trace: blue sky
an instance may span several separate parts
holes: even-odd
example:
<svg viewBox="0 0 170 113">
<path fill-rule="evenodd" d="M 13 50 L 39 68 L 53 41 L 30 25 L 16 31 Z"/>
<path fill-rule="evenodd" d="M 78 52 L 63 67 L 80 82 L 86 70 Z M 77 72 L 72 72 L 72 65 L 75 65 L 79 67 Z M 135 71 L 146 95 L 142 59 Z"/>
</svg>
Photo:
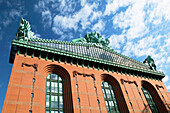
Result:
<svg viewBox="0 0 170 113">
<path fill-rule="evenodd" d="M 19 22 L 22 17 L 30 22 L 31 26 L 31 30 L 39 37 L 42 38 L 69 41 L 73 39 L 83 37 L 87 33 L 97 31 L 104 37 L 110 39 L 110 46 L 116 51 L 134 59 L 142 62 L 147 56 L 147 55 L 151 55 L 155 61 L 158 71 L 163 71 L 166 76 L 163 81 L 170 92 L 170 68 L 170 47 L 170 0 L 115 0 L 111 1 L 97 0 L 79 0 L 79 2 L 76 0 L 31 0 L 24 1 L 22 0 L 0 0 L 0 70 L 1 74 L 0 81 L 0 111 L 1 111 L 3 104 L 11 71 L 13 65 L 8 63 L 9 59 L 11 43 L 12 39 L 16 39 L 15 35 L 19 24 Z"/>
</svg>

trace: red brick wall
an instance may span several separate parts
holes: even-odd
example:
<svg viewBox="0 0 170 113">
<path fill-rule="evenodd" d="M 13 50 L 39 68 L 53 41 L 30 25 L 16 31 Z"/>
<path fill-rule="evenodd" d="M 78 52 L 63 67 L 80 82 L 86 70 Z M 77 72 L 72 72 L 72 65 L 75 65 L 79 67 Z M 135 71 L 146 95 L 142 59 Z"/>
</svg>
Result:
<svg viewBox="0 0 170 113">
<path fill-rule="evenodd" d="M 31 103 L 32 80 L 34 73 L 34 68 L 25 66 L 21 67 L 22 63 L 33 64 L 39 64 L 36 72 L 34 94 L 32 109 L 33 113 L 45 113 L 45 105 L 46 83 L 46 76 L 50 73 L 56 73 L 60 75 L 63 79 L 64 101 L 64 106 L 65 112 L 69 113 L 73 112 L 75 113 L 79 113 L 80 110 L 78 100 L 76 85 L 76 79 L 73 75 L 73 71 L 76 71 L 80 73 L 91 74 L 95 74 L 95 81 L 97 89 L 98 97 L 100 102 L 101 112 L 103 113 L 107 113 L 107 112 L 102 92 L 101 86 L 101 82 L 104 80 L 108 81 L 113 87 L 115 94 L 119 101 L 118 103 L 120 107 L 121 112 L 132 112 L 139 113 L 147 111 L 145 110 L 150 110 L 146 100 L 141 89 L 142 85 L 142 81 L 146 81 L 150 83 L 153 87 L 160 98 L 161 99 L 157 101 L 162 101 L 163 104 L 169 104 L 170 107 L 170 95 L 163 82 L 154 80 L 131 76 L 114 72 L 114 73 L 106 71 L 89 68 L 85 67 L 68 64 L 61 62 L 56 61 L 52 62 L 51 60 L 39 59 L 35 57 L 31 59 L 31 56 L 25 56 L 20 54 L 15 56 L 15 60 L 14 61 L 10 79 L 2 111 L 2 113 L 25 113 L 29 111 Z M 97 97 L 94 88 L 93 77 L 84 77 L 81 75 L 77 75 L 77 79 L 79 91 L 81 110 L 82 113 L 100 113 L 99 106 L 97 102 Z M 108 75 L 113 80 L 114 84 L 103 77 Z M 135 81 L 137 85 L 133 83 L 124 82 L 122 85 L 121 79 L 128 81 L 134 82 Z M 159 88 L 159 91 L 156 87 L 156 85 L 163 86 L 163 88 Z M 166 110 L 170 110 L 167 105 L 164 106 Z M 128 94 L 124 91 L 127 90 Z M 147 108 L 143 105 L 146 104 Z M 131 101 L 132 107 L 130 104 Z"/>
</svg>

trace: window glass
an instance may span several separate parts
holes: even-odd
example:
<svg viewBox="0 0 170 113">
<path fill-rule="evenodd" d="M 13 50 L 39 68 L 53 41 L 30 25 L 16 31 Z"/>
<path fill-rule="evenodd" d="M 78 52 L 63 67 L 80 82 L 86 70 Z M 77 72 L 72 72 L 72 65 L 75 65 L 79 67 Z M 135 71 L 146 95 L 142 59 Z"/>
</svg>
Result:
<svg viewBox="0 0 170 113">
<path fill-rule="evenodd" d="M 46 111 L 46 113 L 51 113 L 48 111 Z"/>
<path fill-rule="evenodd" d="M 49 102 L 50 96 L 51 95 L 46 95 L 46 102 Z"/>
<path fill-rule="evenodd" d="M 33 78 L 33 82 L 35 82 L 35 78 Z"/>
<path fill-rule="evenodd" d="M 50 75 L 49 76 L 48 74 L 47 79 L 50 79 Z"/>
<path fill-rule="evenodd" d="M 47 82 L 47 86 L 50 86 L 50 82 L 48 80 Z"/>
<path fill-rule="evenodd" d="M 47 86 L 46 88 L 46 92 L 50 92 L 50 86 Z"/>
<path fill-rule="evenodd" d="M 104 81 L 101 83 L 101 85 L 103 94 L 103 98 L 104 97 L 107 110 L 108 113 L 120 113 L 116 99 L 115 95 L 114 97 L 114 92 L 112 87 L 108 82 Z"/>
<path fill-rule="evenodd" d="M 51 74 L 51 77 L 53 80 L 57 80 L 57 75 L 55 74 Z"/>
<path fill-rule="evenodd" d="M 34 96 L 34 93 L 31 93 L 31 98 L 35 97 Z"/>
<path fill-rule="evenodd" d="M 49 107 L 49 102 L 46 101 L 46 107 Z"/>
<path fill-rule="evenodd" d="M 150 93 L 147 89 L 143 88 L 142 87 L 143 94 L 144 94 L 150 108 L 153 113 L 159 113 L 159 111 Z"/>
<path fill-rule="evenodd" d="M 62 80 L 60 76 L 56 74 L 50 74 L 47 76 L 46 89 L 46 113 L 63 113 L 63 107 L 64 109 L 63 102 L 63 89 L 62 89 L 63 87 Z"/>
</svg>

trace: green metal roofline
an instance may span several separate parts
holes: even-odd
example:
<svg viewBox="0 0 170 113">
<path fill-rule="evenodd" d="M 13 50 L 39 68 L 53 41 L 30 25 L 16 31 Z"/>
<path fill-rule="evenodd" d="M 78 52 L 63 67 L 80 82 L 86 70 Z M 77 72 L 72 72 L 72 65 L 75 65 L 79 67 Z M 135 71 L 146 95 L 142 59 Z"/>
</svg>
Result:
<svg viewBox="0 0 170 113">
<path fill-rule="evenodd" d="M 42 42 L 50 43 L 63 44 L 75 45 L 80 46 L 87 46 L 91 47 L 102 48 L 95 45 L 97 44 L 93 43 L 79 43 L 64 41 L 55 40 L 47 39 L 37 39 L 31 38 L 33 39 L 28 39 L 28 43 L 29 41 Z M 112 49 L 110 49 L 103 47 L 102 49 L 113 53 L 117 55 L 127 59 L 131 61 L 135 62 L 141 65 L 147 66 L 147 65 L 142 63 L 138 61 L 128 57 L 119 53 L 118 53 Z M 23 41 L 26 43 L 27 43 L 27 41 Z M 15 41 L 17 41 L 16 39 Z M 148 67 L 149 69 L 149 66 Z"/>
<path fill-rule="evenodd" d="M 92 57 L 86 56 L 79 54 L 75 54 L 75 53 L 62 50 L 51 48 L 44 46 L 37 45 L 33 44 L 28 43 L 30 42 L 24 41 L 13 40 L 12 43 L 12 45 L 20 47 L 23 47 L 32 49 L 46 52 L 48 53 L 59 54 L 63 55 L 68 56 L 79 59 L 91 61 L 104 64 L 106 65 L 110 65 L 123 68 L 132 70 L 146 73 L 158 75 L 163 77 L 165 76 L 164 73 L 155 71 L 156 70 L 151 70 L 141 69 L 130 66 L 123 65 L 118 63 L 105 60 Z M 50 42 L 57 43 L 72 44 L 76 45 L 80 45 L 79 43 L 67 42 L 60 41 L 48 40 L 49 44 Z M 13 57 L 11 55 L 10 58 L 11 61 Z M 85 44 L 86 46 L 90 44 Z M 126 57 L 126 56 L 121 55 L 121 56 Z M 131 60 L 133 59 L 127 58 Z M 35 40 L 34 38 L 33 40 Z M 43 41 L 45 41 L 44 39 Z M 81 45 L 83 45 L 82 43 Z M 92 44 L 91 46 L 93 46 Z M 144 63 L 143 65 L 145 65 Z"/>
</svg>

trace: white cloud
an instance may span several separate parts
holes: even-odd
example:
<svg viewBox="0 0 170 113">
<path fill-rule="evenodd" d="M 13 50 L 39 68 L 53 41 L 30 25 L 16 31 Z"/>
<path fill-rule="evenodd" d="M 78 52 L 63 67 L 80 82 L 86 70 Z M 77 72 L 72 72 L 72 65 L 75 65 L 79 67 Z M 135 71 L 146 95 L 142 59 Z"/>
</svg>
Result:
<svg viewBox="0 0 170 113">
<path fill-rule="evenodd" d="M 89 26 L 90 22 L 88 19 L 92 12 L 93 12 L 93 8 L 95 7 L 95 4 L 91 5 L 85 5 L 82 9 L 78 10 L 80 11 L 78 12 L 74 15 L 73 16 L 74 19 L 78 21 L 77 22 L 81 21 L 80 22 L 82 26 L 82 29 L 85 29 L 87 26 L 88 24 Z"/>
<path fill-rule="evenodd" d="M 97 7 L 98 9 L 98 4 L 96 3 L 89 3 L 85 0 L 83 0 L 80 2 L 76 2 L 72 0 L 60 0 L 56 3 L 54 0 L 44 1 L 46 0 L 41 0 L 35 5 L 34 6 L 35 11 L 36 11 L 42 14 L 42 20 L 44 24 L 44 26 L 51 26 L 52 23 L 52 30 L 57 34 L 63 34 L 63 32 L 70 30 L 72 30 L 76 32 L 77 30 L 80 31 L 84 30 L 90 26 L 92 22 L 96 20 L 102 16 L 102 12 L 100 11 L 96 11 Z M 81 4 L 81 6 L 80 10 L 76 10 L 76 8 L 79 3 Z M 58 12 L 60 13 L 55 13 Z M 80 29 L 77 28 L 79 27 Z M 52 7 L 49 7 L 50 6 Z M 54 12 L 55 11 L 57 12 Z"/>
<path fill-rule="evenodd" d="M 33 34 L 37 37 L 40 38 L 42 36 L 39 34 Z"/>
<path fill-rule="evenodd" d="M 6 27 L 13 21 L 8 17 L 5 19 L 4 19 L 3 23 L 4 27 Z"/>
<path fill-rule="evenodd" d="M 168 33 L 166 37 L 168 38 L 166 39 L 165 40 L 165 45 L 163 47 L 167 49 L 169 52 L 170 50 L 170 37 L 169 39 L 170 33 Z"/>
<path fill-rule="evenodd" d="M 151 7 L 151 10 L 148 10 L 149 18 L 150 16 L 149 21 L 152 22 L 153 20 L 153 23 L 157 24 L 158 21 L 158 23 L 163 20 L 161 19 L 164 18 L 166 20 L 170 20 L 170 12 L 169 14 L 170 6 L 169 8 L 170 1 L 168 0 L 149 0 L 148 2 L 148 6 Z"/>
<path fill-rule="evenodd" d="M 87 5 L 82 8 L 77 12 L 73 15 L 66 16 L 56 15 L 53 20 L 53 28 L 52 28 L 55 33 L 58 33 L 54 31 L 62 31 L 58 34 L 61 34 L 61 32 L 69 30 L 72 30 L 77 31 L 78 25 L 78 23 L 80 23 L 82 27 L 82 29 L 85 29 L 89 24 L 90 26 L 90 23 L 89 18 L 93 11 L 93 8 L 96 7 L 96 4 L 91 4 L 93 5 Z"/>
<path fill-rule="evenodd" d="M 88 2 L 85 0 L 81 0 L 81 6 L 86 6 L 84 5 Z"/>
<path fill-rule="evenodd" d="M 45 1 L 39 1 L 37 5 L 36 3 L 34 6 L 34 10 L 38 12 L 42 12 L 43 11 L 48 10 L 48 7 L 47 9 Z"/>
<path fill-rule="evenodd" d="M 161 80 L 165 83 L 170 79 L 168 78 L 170 77 L 166 76 Z"/>
<path fill-rule="evenodd" d="M 67 34 L 60 35 L 62 36 L 58 39 L 61 40 L 69 41 L 72 40 L 74 38 L 72 33 L 69 33 Z"/>
<path fill-rule="evenodd" d="M 65 5 L 65 0 L 62 0 L 61 3 L 61 5 L 59 6 L 64 7 Z"/>
<path fill-rule="evenodd" d="M 105 23 L 101 20 L 99 20 L 98 23 L 95 24 L 92 29 L 93 31 L 97 31 L 100 32 L 104 30 L 105 28 Z"/>
<path fill-rule="evenodd" d="M 93 14 L 90 20 L 93 21 L 101 17 L 102 16 L 102 12 L 100 11 L 96 12 L 93 12 Z"/>
<path fill-rule="evenodd" d="M 154 48 L 153 46 L 155 46 L 156 39 L 151 36 L 150 37 L 146 37 L 142 39 L 137 41 L 138 42 L 133 42 L 131 41 L 127 42 L 123 48 L 123 54 L 124 54 L 128 56 L 138 56 L 136 57 L 151 55 L 151 56 L 155 55 L 158 48 Z"/>
<path fill-rule="evenodd" d="M 106 4 L 106 9 L 104 13 L 106 15 L 115 14 L 115 13 L 120 7 L 124 7 L 130 5 L 128 4 L 133 3 L 133 0 L 114 0 L 112 1 L 108 1 L 107 6 Z"/>
<path fill-rule="evenodd" d="M 15 9 L 12 9 L 9 14 L 9 16 L 13 18 L 14 19 L 15 18 L 16 20 L 16 17 L 20 17 L 21 16 L 21 12 Z"/>
<path fill-rule="evenodd" d="M 167 58 L 167 63 L 170 63 L 170 57 Z"/>
<path fill-rule="evenodd" d="M 170 90 L 170 85 L 166 87 L 168 88 L 166 89 Z"/>
<path fill-rule="evenodd" d="M 62 16 L 56 15 L 54 19 L 53 20 L 53 24 L 54 22 L 53 26 L 53 30 L 55 29 L 59 30 L 57 29 L 61 29 L 65 31 L 69 29 L 74 29 L 76 32 L 77 28 L 77 20 L 71 17 Z"/>
<path fill-rule="evenodd" d="M 121 45 L 125 42 L 125 39 L 123 35 L 112 35 L 110 38 L 109 36 L 110 46 L 115 49 L 120 49 Z"/>
<path fill-rule="evenodd" d="M 150 25 L 153 24 L 157 25 L 161 24 L 163 18 L 166 20 L 170 20 L 170 13 L 168 12 L 170 9 L 170 7 L 167 5 L 170 4 L 170 1 L 166 0 L 136 0 L 118 0 L 120 1 L 115 0 L 111 2 L 109 1 L 107 5 L 106 4 L 106 9 L 104 14 L 107 15 L 115 14 L 118 10 L 119 8 L 128 6 L 127 10 L 125 12 L 121 12 L 115 15 L 113 19 L 113 25 L 116 29 L 118 27 L 126 31 L 125 32 L 123 35 L 127 37 L 127 40 L 131 40 L 142 37 L 146 34 L 149 33 Z M 154 27 L 153 25 L 152 27 Z"/>
<path fill-rule="evenodd" d="M 113 24 L 122 29 L 125 29 L 129 27 L 129 28 L 130 29 L 126 30 L 126 34 L 124 34 L 127 38 L 127 40 L 132 40 L 136 38 L 139 38 L 148 32 L 148 30 L 146 26 L 144 21 L 145 13 L 143 10 L 145 2 L 141 2 L 139 1 L 137 2 L 136 2 L 130 6 L 128 8 L 125 12 L 121 12 L 121 13 L 116 15 L 113 20 Z"/>
<path fill-rule="evenodd" d="M 47 28 L 51 27 L 52 19 L 51 12 L 48 10 L 44 11 L 42 13 L 42 21 L 45 28 L 47 27 Z"/>
<path fill-rule="evenodd" d="M 61 29 L 57 26 L 53 27 L 52 29 L 54 33 L 59 35 L 63 35 L 63 31 L 61 31 Z"/>
<path fill-rule="evenodd" d="M 134 0 L 114 0 L 112 1 L 108 1 L 104 14 L 106 15 L 115 14 L 117 10 L 121 7 L 124 7 L 132 5 L 135 6 L 140 7 L 138 8 L 142 10 L 147 8 L 147 13 L 149 14 L 150 20 L 151 21 L 153 21 L 153 19 L 157 21 L 159 21 L 156 19 L 161 19 L 163 16 L 165 19 L 166 20 L 170 20 L 170 12 L 169 14 L 170 6 L 169 8 L 170 1 L 168 0 L 136 0 L 138 1 Z M 137 11 L 134 10 L 136 13 L 138 10 Z"/>
<path fill-rule="evenodd" d="M 66 15 L 73 14 L 77 5 L 75 4 L 78 3 L 73 0 L 59 0 L 61 1 L 57 1 L 60 3 L 56 4 L 54 2 L 53 7 L 55 7 L 55 10 L 57 10 L 61 13 L 59 14 Z"/>
</svg>

